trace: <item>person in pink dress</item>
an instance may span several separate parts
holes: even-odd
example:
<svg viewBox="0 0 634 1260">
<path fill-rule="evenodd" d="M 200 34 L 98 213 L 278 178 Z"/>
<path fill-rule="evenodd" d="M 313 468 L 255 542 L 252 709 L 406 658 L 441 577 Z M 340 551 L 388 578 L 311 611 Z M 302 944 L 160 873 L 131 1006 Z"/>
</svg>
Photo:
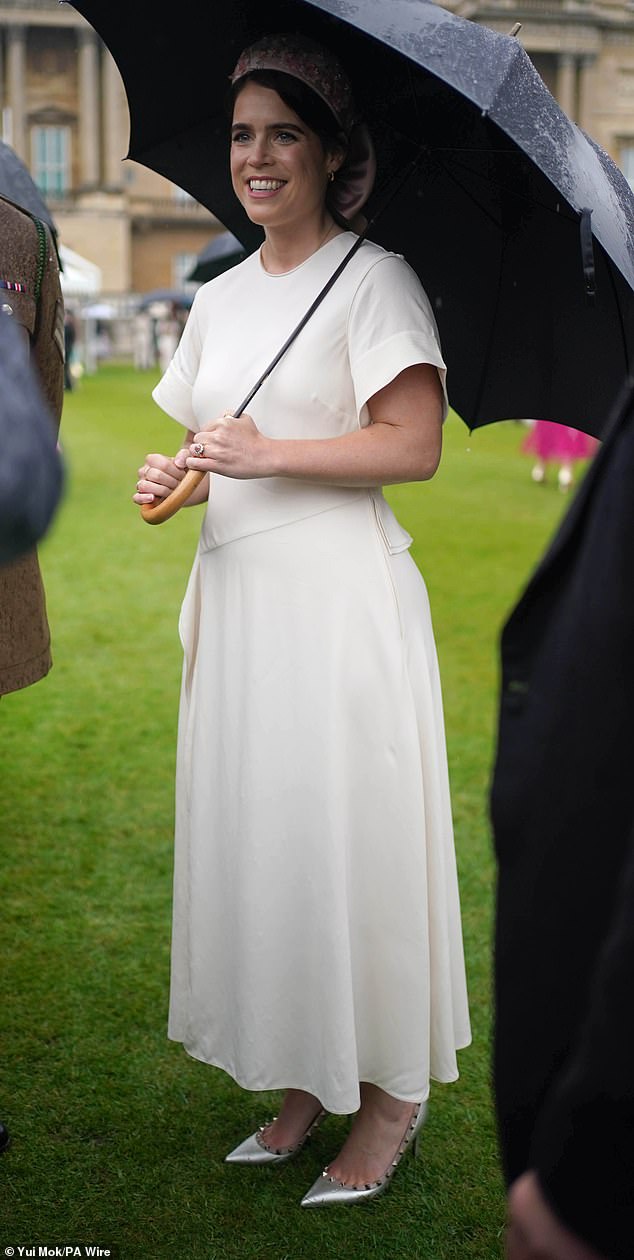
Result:
<svg viewBox="0 0 634 1260">
<path fill-rule="evenodd" d="M 522 444 L 522 451 L 536 455 L 536 460 L 531 473 L 533 481 L 540 483 L 545 482 L 548 463 L 555 463 L 560 465 L 557 478 L 559 489 L 565 493 L 571 488 L 574 479 L 573 466 L 576 462 L 590 458 L 595 452 L 597 444 L 596 439 L 572 427 L 544 420 L 536 420 L 532 426 L 530 432 Z"/>
</svg>

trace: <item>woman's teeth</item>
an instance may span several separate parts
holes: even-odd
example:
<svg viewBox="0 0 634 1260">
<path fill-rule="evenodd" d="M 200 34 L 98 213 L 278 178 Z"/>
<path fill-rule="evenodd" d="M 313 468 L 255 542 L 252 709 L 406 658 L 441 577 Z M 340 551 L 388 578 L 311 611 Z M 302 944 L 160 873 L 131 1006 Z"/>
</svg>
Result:
<svg viewBox="0 0 634 1260">
<path fill-rule="evenodd" d="M 284 185 L 285 181 L 277 180 L 253 179 L 249 179 L 249 186 L 252 191 L 272 191 L 276 190 Z"/>
</svg>

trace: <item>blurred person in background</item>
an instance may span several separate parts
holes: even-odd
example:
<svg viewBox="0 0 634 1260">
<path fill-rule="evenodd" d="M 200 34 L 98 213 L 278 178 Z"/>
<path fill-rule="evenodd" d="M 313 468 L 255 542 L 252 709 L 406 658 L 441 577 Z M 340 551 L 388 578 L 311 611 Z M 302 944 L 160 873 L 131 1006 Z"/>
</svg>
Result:
<svg viewBox="0 0 634 1260">
<path fill-rule="evenodd" d="M 177 348 L 182 327 L 178 320 L 176 308 L 173 304 L 169 304 L 164 316 L 157 323 L 157 340 L 160 371 L 165 374 Z"/>
<path fill-rule="evenodd" d="M 72 361 L 77 335 L 76 323 L 73 314 L 67 310 L 64 317 L 64 345 L 65 353 L 64 376 L 64 389 L 71 392 L 74 387 L 74 383 L 72 373 Z"/>
<path fill-rule="evenodd" d="M 136 370 L 149 370 L 155 366 L 156 360 L 152 322 L 151 317 L 147 311 L 141 310 L 135 314 L 133 322 L 133 333 L 134 365 Z"/>
<path fill-rule="evenodd" d="M 531 472 L 532 480 L 537 484 L 543 484 L 547 478 L 547 469 L 549 464 L 559 465 L 557 476 L 558 489 L 563 493 L 569 492 L 574 480 L 574 465 L 593 456 L 597 447 L 597 441 L 589 435 L 572 427 L 544 420 L 532 421 L 531 430 L 522 443 L 522 452 L 535 455 L 536 459 Z"/>
</svg>

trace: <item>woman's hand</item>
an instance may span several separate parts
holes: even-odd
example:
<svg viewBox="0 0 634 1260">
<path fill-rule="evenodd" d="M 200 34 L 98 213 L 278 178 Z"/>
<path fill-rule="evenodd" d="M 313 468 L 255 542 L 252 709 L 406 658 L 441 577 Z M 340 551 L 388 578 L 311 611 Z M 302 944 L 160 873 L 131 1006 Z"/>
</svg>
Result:
<svg viewBox="0 0 634 1260">
<path fill-rule="evenodd" d="M 221 417 L 210 421 L 201 432 L 194 435 L 194 440 L 187 452 L 187 467 L 204 472 L 216 473 L 238 479 L 250 479 L 273 475 L 272 441 L 260 433 L 251 417 L 245 412 L 237 419 L 228 412 Z"/>
<path fill-rule="evenodd" d="M 186 460 L 189 453 L 189 447 L 185 447 L 178 451 L 173 459 L 160 454 L 148 454 L 145 463 L 138 471 L 139 475 L 136 492 L 133 497 L 133 501 L 139 505 L 150 504 L 167 497 L 178 485 L 185 475 L 187 469 Z"/>
</svg>

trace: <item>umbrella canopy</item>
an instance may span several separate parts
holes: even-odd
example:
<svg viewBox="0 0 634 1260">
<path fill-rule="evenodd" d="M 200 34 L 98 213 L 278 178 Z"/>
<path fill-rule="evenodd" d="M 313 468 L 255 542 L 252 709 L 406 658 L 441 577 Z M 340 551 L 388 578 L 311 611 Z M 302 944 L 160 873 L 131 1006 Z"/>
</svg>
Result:
<svg viewBox="0 0 634 1260">
<path fill-rule="evenodd" d="M 10 146 L 0 140 L 0 194 L 45 222 L 55 236 L 56 232 L 55 223 L 43 197 L 25 165 Z"/>
<path fill-rule="evenodd" d="M 160 303 L 170 305 L 174 305 L 181 308 L 187 309 L 192 306 L 193 299 L 192 295 L 185 294 L 178 290 L 164 289 L 155 289 L 144 294 L 140 300 L 138 306 L 138 310 L 144 310 L 156 303 Z"/>
<path fill-rule="evenodd" d="M 634 198 L 618 168 L 560 110 L 517 41 L 460 18 L 428 0 L 266 0 L 224 0 L 202 6 L 195 0 L 184 0 L 176 17 L 170 0 L 138 0 L 134 31 L 123 26 L 110 0 L 77 0 L 76 6 L 104 37 L 124 77 L 131 113 L 130 156 L 171 178 L 214 212 L 249 249 L 262 238 L 233 196 L 228 169 L 227 78 L 243 46 L 267 31 L 298 30 L 336 50 L 352 74 L 358 102 L 374 136 L 379 164 L 378 186 L 385 185 L 415 157 L 416 170 L 370 232 L 373 239 L 405 255 L 420 276 L 435 309 L 448 366 L 451 402 L 471 427 L 500 418 L 538 416 L 599 433 L 616 388 L 634 361 Z M 188 92 L 164 92 L 165 65 L 187 65 Z"/>
<path fill-rule="evenodd" d="M 188 277 L 188 281 L 203 283 L 215 278 L 244 259 L 245 255 L 245 250 L 241 242 L 230 232 L 225 232 L 213 237 L 199 254 L 194 268 Z"/>
</svg>

